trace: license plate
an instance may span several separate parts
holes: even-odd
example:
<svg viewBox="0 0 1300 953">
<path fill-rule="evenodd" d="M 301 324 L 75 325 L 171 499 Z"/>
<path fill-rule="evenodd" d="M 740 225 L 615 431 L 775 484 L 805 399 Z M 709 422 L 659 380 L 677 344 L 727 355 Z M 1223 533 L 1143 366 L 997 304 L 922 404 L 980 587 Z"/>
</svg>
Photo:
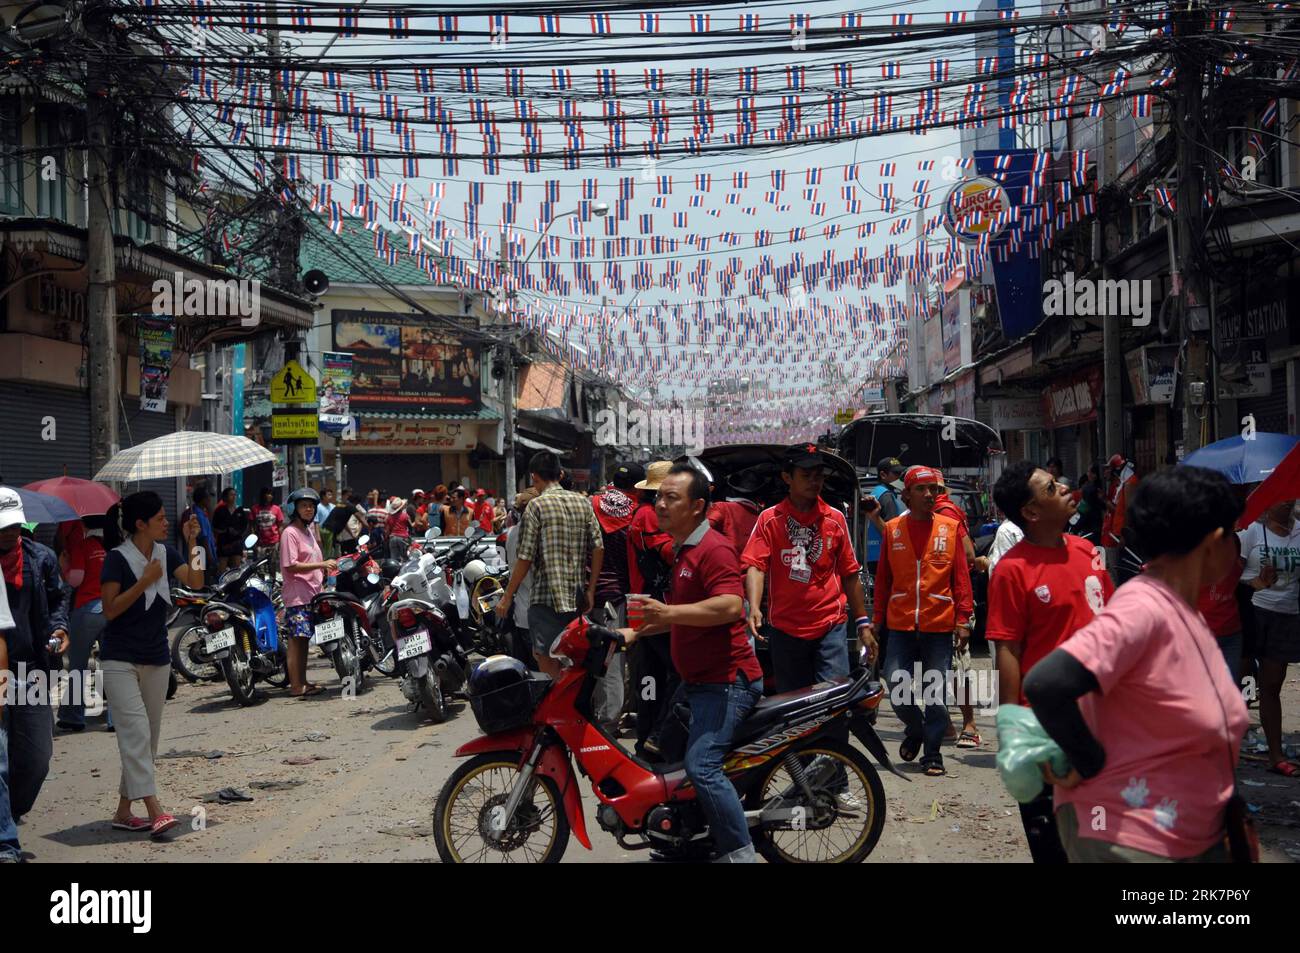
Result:
<svg viewBox="0 0 1300 953">
<path fill-rule="evenodd" d="M 339 616 L 321 623 L 315 624 L 314 633 L 311 643 L 318 646 L 333 643 L 343 638 L 345 634 L 344 620 Z"/>
<path fill-rule="evenodd" d="M 204 640 L 204 651 L 210 654 L 232 648 L 236 640 L 235 628 L 231 627 L 212 633 L 208 633 Z"/>
<path fill-rule="evenodd" d="M 417 630 L 405 637 L 400 637 L 396 639 L 398 659 L 403 661 L 411 658 L 430 653 L 432 648 L 430 636 L 428 630 Z"/>
</svg>

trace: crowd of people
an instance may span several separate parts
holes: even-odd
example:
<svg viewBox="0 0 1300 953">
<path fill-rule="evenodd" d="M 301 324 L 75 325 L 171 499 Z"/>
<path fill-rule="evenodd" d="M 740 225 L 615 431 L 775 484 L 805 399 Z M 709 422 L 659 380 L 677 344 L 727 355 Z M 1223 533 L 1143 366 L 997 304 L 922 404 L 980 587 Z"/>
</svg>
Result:
<svg viewBox="0 0 1300 953">
<path fill-rule="evenodd" d="M 979 553 L 965 510 L 950 497 L 942 470 L 886 457 L 861 505 L 868 526 L 860 564 L 845 511 L 822 497 L 836 458 L 812 443 L 787 448 L 775 481 L 770 466 L 731 471 L 719 484 L 690 462 L 626 463 L 593 495 L 567 490 L 559 458 L 543 451 L 529 461 L 529 485 L 507 505 L 490 490 L 442 485 L 400 496 L 302 488 L 278 505 L 267 488 L 247 511 L 228 488 L 215 503 L 204 485 L 194 488 L 173 546 L 162 499 L 149 492 L 130 494 L 105 515 L 59 527 L 57 556 L 25 532 L 21 500 L 0 488 L 0 672 L 50 671 L 66 652 L 73 671 L 83 669 L 96 642 L 122 763 L 114 829 L 162 834 L 177 823 L 161 802 L 153 771 L 171 662 L 166 625 L 171 583 L 197 588 L 244 559 L 249 532 L 282 569 L 290 695 L 306 698 L 322 691 L 306 679 L 311 600 L 363 535 L 372 550 L 400 555 L 431 526 L 456 536 L 472 525 L 503 534 L 511 578 L 496 611 L 509 626 L 515 655 L 536 670 L 557 675 L 550 647 L 578 613 L 591 613 L 622 632 L 631 651 L 616 658 L 592 698 L 596 720 L 611 737 L 634 732 L 636 754 L 647 761 L 682 761 L 707 813 L 720 859 L 741 863 L 755 859 L 740 801 L 721 768 L 737 727 L 765 689 L 784 693 L 850 674 L 853 658 L 878 669 L 903 730 L 898 756 L 934 779 L 945 776 L 944 742 L 971 749 L 983 745 L 969 699 L 933 698 L 921 688 L 967 672 L 975 609 L 971 575 L 988 573 L 985 636 L 994 648 L 1000 702 L 1028 706 L 1071 766 L 1062 776 L 1043 764 L 1044 789 L 1020 810 L 1033 861 L 1224 861 L 1249 846 L 1249 825 L 1235 792 L 1237 762 L 1248 723 L 1241 679 L 1256 685 L 1270 771 L 1290 778 L 1300 773 L 1283 746 L 1280 693 L 1289 662 L 1300 661 L 1300 531 L 1293 501 L 1280 502 L 1245 530 L 1235 530 L 1246 492 L 1213 471 L 1179 465 L 1138 480 L 1130 462 L 1118 455 L 1071 487 L 1056 460 L 1007 465 L 991 492 L 1002 521 Z M 0 711 L 0 862 L 20 857 L 16 821 L 32 809 L 49 769 L 54 718 L 48 706 L 14 705 Z M 57 726 L 72 733 L 85 726 L 84 699 L 71 698 L 58 709 Z M 766 685 L 758 657 L 765 652 L 772 680 Z"/>
</svg>

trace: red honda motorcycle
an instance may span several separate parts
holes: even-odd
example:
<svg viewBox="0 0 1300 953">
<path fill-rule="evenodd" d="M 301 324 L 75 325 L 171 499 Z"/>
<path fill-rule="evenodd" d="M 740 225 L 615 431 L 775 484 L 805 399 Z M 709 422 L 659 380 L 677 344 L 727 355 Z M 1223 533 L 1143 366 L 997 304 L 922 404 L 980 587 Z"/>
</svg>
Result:
<svg viewBox="0 0 1300 953">
<path fill-rule="evenodd" d="M 573 763 L 590 779 L 599 805 L 597 822 L 627 850 L 655 848 L 667 856 L 703 858 L 711 845 L 706 819 L 682 764 L 651 764 L 638 759 L 602 730 L 592 712 L 592 692 L 623 640 L 621 635 L 579 617 L 559 635 L 550 652 L 566 669 L 557 680 L 527 670 L 514 659 L 497 655 L 483 662 L 470 683 L 470 704 L 485 735 L 458 748 L 457 757 L 474 756 L 453 773 L 441 790 L 434 810 L 433 834 L 443 862 L 558 863 L 572 832 L 584 847 L 591 848 Z M 884 768 L 898 775 L 866 716 L 880 704 L 885 692 L 864 670 L 856 679 L 844 678 L 760 700 L 740 727 L 723 768 L 741 796 L 755 848 L 771 863 L 862 862 L 877 844 L 885 819 L 885 794 L 877 771 L 866 757 L 841 738 L 845 718 L 850 731 Z"/>
</svg>

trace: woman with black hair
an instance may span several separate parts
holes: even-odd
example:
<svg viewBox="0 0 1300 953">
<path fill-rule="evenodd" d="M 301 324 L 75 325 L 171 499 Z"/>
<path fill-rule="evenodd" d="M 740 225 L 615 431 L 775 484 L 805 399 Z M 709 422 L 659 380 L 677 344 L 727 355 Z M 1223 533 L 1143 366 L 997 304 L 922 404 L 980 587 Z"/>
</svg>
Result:
<svg viewBox="0 0 1300 953">
<path fill-rule="evenodd" d="M 113 829 L 160 835 L 179 823 L 162 808 L 157 796 L 154 767 L 171 664 L 166 618 L 171 601 L 170 578 L 194 589 L 203 586 L 204 571 L 189 564 L 167 541 L 168 522 L 161 497 L 148 490 L 130 495 L 109 510 L 105 534 L 107 552 L 102 569 L 100 593 L 107 623 L 100 641 L 100 661 L 106 699 L 112 707 L 122 767 L 118 806 L 112 820 Z M 199 519 L 192 517 L 181 530 L 186 549 L 191 553 L 200 532 Z M 148 820 L 132 815 L 132 802 L 142 799 L 148 813 Z"/>
<path fill-rule="evenodd" d="M 1122 585 L 1099 615 L 1032 668 L 1021 687 L 1047 733 L 1064 749 L 1072 769 L 1059 778 L 1044 764 L 1043 775 L 1053 785 L 1060 840 L 1072 862 L 1226 862 L 1227 807 L 1233 795 L 1240 742 L 1248 721 L 1245 705 L 1197 604 L 1202 588 L 1223 578 L 1238 552 L 1232 529 L 1242 509 L 1222 474 L 1198 467 L 1180 466 L 1155 473 L 1139 485 L 1127 512 L 1127 541 L 1148 559 L 1146 571 Z"/>
<path fill-rule="evenodd" d="M 212 525 L 215 533 L 220 569 L 238 568 L 242 562 L 244 548 L 244 541 L 247 536 L 250 522 L 248 511 L 237 505 L 237 494 L 234 486 L 228 486 L 221 492 L 220 501 L 212 516 Z"/>
<path fill-rule="evenodd" d="M 322 589 L 326 576 L 337 571 L 337 561 L 323 557 L 317 536 L 313 531 L 316 510 L 320 500 L 319 494 L 308 486 L 290 493 L 287 501 L 291 514 L 280 540 L 280 564 L 283 580 L 284 627 L 290 695 L 297 698 L 319 695 L 324 689 L 307 681 L 306 673 L 308 645 L 313 633 L 312 600 Z"/>
</svg>

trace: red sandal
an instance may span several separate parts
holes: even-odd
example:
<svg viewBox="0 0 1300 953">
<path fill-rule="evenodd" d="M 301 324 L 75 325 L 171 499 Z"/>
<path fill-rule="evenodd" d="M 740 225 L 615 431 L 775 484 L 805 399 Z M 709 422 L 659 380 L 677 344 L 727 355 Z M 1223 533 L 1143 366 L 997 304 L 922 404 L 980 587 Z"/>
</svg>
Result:
<svg viewBox="0 0 1300 953">
<path fill-rule="evenodd" d="M 153 820 L 151 827 L 151 837 L 157 837 L 177 826 L 179 822 L 173 815 L 167 814 L 161 814 Z"/>
<path fill-rule="evenodd" d="M 1300 766 L 1288 761 L 1284 760 L 1271 765 L 1268 770 L 1273 773 L 1285 776 L 1290 778 L 1300 776 Z"/>
</svg>

